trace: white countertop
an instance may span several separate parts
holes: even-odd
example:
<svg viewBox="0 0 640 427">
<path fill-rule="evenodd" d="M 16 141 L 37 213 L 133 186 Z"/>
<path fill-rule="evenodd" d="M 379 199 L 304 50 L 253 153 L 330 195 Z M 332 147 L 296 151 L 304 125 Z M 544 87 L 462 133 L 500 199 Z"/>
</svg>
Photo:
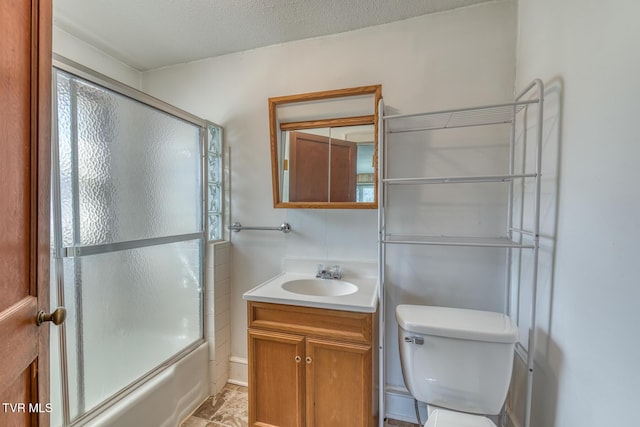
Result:
<svg viewBox="0 0 640 427">
<path fill-rule="evenodd" d="M 378 282 L 376 277 L 368 276 L 344 275 L 341 280 L 356 285 L 359 289 L 353 294 L 337 296 L 324 296 L 304 295 L 288 291 L 282 287 L 285 282 L 302 279 L 315 279 L 315 275 L 293 271 L 286 271 L 243 294 L 243 300 L 264 302 L 311 307 L 360 312 L 376 312 L 378 302 Z M 333 279 L 320 279 L 329 281 Z"/>
</svg>

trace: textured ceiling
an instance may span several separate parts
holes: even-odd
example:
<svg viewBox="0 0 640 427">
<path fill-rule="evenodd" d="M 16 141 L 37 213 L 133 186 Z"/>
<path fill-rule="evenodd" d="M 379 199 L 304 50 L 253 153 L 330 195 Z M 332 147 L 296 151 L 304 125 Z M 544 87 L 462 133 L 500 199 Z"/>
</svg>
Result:
<svg viewBox="0 0 640 427">
<path fill-rule="evenodd" d="M 54 0 L 54 21 L 56 26 L 100 49 L 123 62 L 141 71 L 269 45 L 347 31 L 484 2 L 489 0 Z"/>
</svg>

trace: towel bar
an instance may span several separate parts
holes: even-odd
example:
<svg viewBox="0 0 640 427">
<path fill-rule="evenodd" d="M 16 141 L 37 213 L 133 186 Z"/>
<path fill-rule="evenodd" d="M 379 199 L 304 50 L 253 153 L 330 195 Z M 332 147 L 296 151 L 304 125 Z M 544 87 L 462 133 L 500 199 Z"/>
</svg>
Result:
<svg viewBox="0 0 640 427">
<path fill-rule="evenodd" d="M 226 228 L 232 231 L 239 232 L 243 230 L 263 230 L 280 231 L 284 233 L 289 233 L 292 229 L 289 223 L 283 223 L 278 227 L 267 227 L 247 226 L 243 226 L 240 222 L 236 222 Z"/>
</svg>

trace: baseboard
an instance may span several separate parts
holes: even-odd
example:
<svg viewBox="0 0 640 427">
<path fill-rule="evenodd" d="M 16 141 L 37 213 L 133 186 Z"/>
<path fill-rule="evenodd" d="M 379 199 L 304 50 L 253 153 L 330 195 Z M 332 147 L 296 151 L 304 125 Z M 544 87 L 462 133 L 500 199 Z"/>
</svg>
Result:
<svg viewBox="0 0 640 427">
<path fill-rule="evenodd" d="M 236 385 L 244 387 L 248 387 L 248 382 L 238 381 L 233 379 L 229 379 L 227 382 L 230 384 Z"/>
<path fill-rule="evenodd" d="M 522 425 L 519 421 L 511 408 L 512 407 L 507 406 L 505 409 L 507 417 L 507 427 L 522 427 Z"/>
<path fill-rule="evenodd" d="M 239 357 L 233 356 L 229 358 L 229 377 L 228 382 L 232 384 L 247 386 L 248 384 L 248 359 Z"/>
<path fill-rule="evenodd" d="M 385 414 L 386 418 L 412 423 L 418 423 L 415 413 L 413 397 L 405 387 L 387 385 L 385 388 L 385 401 L 386 405 L 385 410 Z M 422 421 L 426 420 L 427 416 L 426 405 L 420 402 L 419 405 Z"/>
</svg>

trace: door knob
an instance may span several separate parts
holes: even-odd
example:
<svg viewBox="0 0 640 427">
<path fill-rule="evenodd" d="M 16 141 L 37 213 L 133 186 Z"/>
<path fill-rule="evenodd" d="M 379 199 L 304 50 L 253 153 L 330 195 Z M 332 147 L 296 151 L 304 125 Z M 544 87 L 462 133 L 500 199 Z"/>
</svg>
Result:
<svg viewBox="0 0 640 427">
<path fill-rule="evenodd" d="M 59 307 L 52 313 L 46 313 L 42 309 L 37 315 L 36 319 L 36 323 L 39 327 L 44 322 L 52 321 L 55 325 L 60 325 L 65 321 L 66 317 L 66 309 L 63 307 Z"/>
</svg>

